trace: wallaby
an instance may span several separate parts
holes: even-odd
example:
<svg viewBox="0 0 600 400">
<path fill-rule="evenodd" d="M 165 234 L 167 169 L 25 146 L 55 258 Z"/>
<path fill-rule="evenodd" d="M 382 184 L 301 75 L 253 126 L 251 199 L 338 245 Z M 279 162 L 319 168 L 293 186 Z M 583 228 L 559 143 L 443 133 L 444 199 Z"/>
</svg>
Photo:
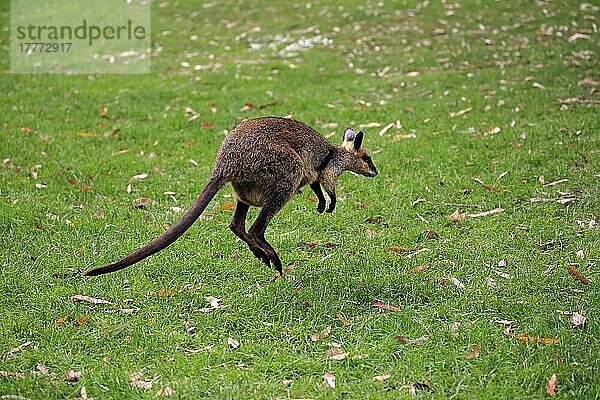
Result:
<svg viewBox="0 0 600 400">
<path fill-rule="evenodd" d="M 335 183 L 338 177 L 346 170 L 369 177 L 374 177 L 379 174 L 370 157 L 361 146 L 363 139 L 363 131 L 357 133 L 351 128 L 346 128 L 343 133 L 343 143 L 339 148 L 304 123 L 289 119 L 276 117 L 264 117 L 244 121 L 237 125 L 223 141 L 216 158 L 215 165 L 207 184 L 192 206 L 183 217 L 160 236 L 116 263 L 84 272 L 83 276 L 95 276 L 123 269 L 167 247 L 182 235 L 199 217 L 216 194 L 227 182 L 231 182 L 236 198 L 236 206 L 230 228 L 236 236 L 246 242 L 253 254 L 268 266 L 272 265 L 282 276 L 282 264 L 277 253 L 264 237 L 266 228 L 273 217 L 307 183 L 318 198 L 317 212 L 334 212 L 336 201 Z M 263 207 L 250 229 L 246 231 L 245 222 L 250 206 Z M 322 188 L 328 196 L 330 201 L 327 210 Z"/>
</svg>

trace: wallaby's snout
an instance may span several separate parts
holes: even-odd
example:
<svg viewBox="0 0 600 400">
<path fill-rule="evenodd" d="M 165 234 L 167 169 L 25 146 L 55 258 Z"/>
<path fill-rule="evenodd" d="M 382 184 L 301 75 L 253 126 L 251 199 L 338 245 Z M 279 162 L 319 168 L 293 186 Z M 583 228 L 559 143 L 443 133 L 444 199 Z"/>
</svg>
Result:
<svg viewBox="0 0 600 400">
<path fill-rule="evenodd" d="M 361 158 L 361 161 L 367 166 L 368 170 L 367 172 L 362 175 L 369 177 L 374 177 L 378 175 L 378 171 L 374 164 L 373 163 L 371 158 L 368 154 L 364 153 Z"/>
</svg>

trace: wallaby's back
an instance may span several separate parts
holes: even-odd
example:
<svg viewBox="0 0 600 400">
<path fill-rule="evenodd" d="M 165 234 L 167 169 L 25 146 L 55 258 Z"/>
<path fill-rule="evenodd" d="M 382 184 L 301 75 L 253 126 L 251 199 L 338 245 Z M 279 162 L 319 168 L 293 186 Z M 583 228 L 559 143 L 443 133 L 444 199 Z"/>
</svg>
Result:
<svg viewBox="0 0 600 400">
<path fill-rule="evenodd" d="M 284 118 L 270 117 L 265 117 L 245 121 L 236 126 L 228 135 L 223 142 L 217 156 L 217 168 L 223 167 L 235 177 L 240 171 L 233 171 L 231 167 L 243 166 L 245 170 L 255 170 L 278 161 L 271 152 L 279 154 L 292 151 L 305 162 L 316 167 L 319 162 L 336 147 L 310 127 L 301 122 Z M 290 160 L 279 160 L 284 162 Z M 289 156 L 294 157 L 290 152 Z"/>
<path fill-rule="evenodd" d="M 245 191 L 259 186 L 265 188 L 275 183 L 284 184 L 286 179 L 290 179 L 289 185 L 300 185 L 317 180 L 319 166 L 331 151 L 335 151 L 336 147 L 313 129 L 301 122 L 284 118 L 269 117 L 247 120 L 242 122 L 233 129 L 224 140 L 218 153 L 215 168 L 215 172 L 228 181 Z M 292 182 L 296 175 L 300 175 L 300 182 Z M 251 201 L 250 205 L 261 206 L 258 201 Z"/>
</svg>

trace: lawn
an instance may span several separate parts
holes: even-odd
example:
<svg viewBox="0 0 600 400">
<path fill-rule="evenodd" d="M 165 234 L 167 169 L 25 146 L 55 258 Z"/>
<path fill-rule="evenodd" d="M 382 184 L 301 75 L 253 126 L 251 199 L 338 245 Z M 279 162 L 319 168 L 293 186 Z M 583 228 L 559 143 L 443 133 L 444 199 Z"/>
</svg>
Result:
<svg viewBox="0 0 600 400">
<path fill-rule="evenodd" d="M 132 75 L 21 75 L 9 73 L 9 1 L 0 1 L 0 160 L 0 333 L 0 399 L 93 398 L 97 399 L 182 398 L 507 398 L 600 398 L 600 329 L 599 304 L 600 215 L 599 8 L 591 3 L 534 1 L 494 2 L 488 1 L 274 2 L 266 1 L 198 3 L 174 0 L 152 3 L 152 73 Z M 267 115 L 291 116 L 310 125 L 337 144 L 348 125 L 365 131 L 364 145 L 381 173 L 373 179 L 344 174 L 337 182 L 338 204 L 335 213 L 319 215 L 310 188 L 293 199 L 268 227 L 267 236 L 288 268 L 282 280 L 262 264 L 228 228 L 232 213 L 232 190 L 228 186 L 218 194 L 197 223 L 171 247 L 123 271 L 99 277 L 81 277 L 83 270 L 114 262 L 161 233 L 181 216 L 205 185 L 224 134 L 243 119 Z M 100 304 L 77 300 L 79 295 L 108 301 Z"/>
</svg>

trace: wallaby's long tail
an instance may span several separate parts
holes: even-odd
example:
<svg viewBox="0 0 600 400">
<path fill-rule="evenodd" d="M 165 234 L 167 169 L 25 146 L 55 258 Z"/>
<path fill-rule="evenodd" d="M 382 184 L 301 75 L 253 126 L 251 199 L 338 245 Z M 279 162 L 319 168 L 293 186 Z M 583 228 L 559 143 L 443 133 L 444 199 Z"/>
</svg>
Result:
<svg viewBox="0 0 600 400">
<path fill-rule="evenodd" d="M 216 177 L 212 177 L 209 181 L 190 209 L 185 214 L 183 217 L 160 236 L 145 245 L 130 255 L 115 263 L 102 267 L 90 269 L 84 272 L 82 276 L 93 276 L 100 275 L 120 270 L 138 262 L 159 251 L 167 247 L 180 237 L 199 217 L 216 194 L 224 186 L 224 181 Z"/>
</svg>

